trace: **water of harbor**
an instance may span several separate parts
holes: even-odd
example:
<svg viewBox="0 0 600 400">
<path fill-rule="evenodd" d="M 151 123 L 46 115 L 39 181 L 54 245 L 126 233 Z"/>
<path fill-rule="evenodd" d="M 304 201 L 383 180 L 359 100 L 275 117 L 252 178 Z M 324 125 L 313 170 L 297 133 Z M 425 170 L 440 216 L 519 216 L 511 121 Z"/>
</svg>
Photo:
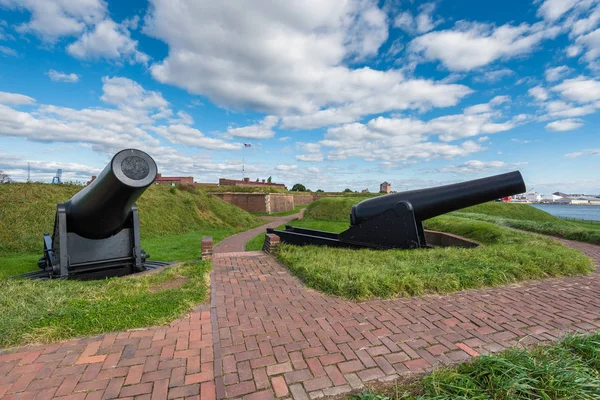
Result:
<svg viewBox="0 0 600 400">
<path fill-rule="evenodd" d="M 577 205 L 543 204 L 530 204 L 534 207 L 549 213 L 550 214 L 558 217 L 576 219 L 600 221 L 600 205 Z"/>
</svg>

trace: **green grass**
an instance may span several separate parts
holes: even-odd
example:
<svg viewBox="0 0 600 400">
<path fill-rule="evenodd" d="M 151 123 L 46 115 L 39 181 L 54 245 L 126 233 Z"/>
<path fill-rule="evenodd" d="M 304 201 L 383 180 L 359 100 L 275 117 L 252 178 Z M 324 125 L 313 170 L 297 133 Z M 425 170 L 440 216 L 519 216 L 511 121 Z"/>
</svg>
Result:
<svg viewBox="0 0 600 400">
<path fill-rule="evenodd" d="M 42 254 L 42 233 L 52 231 L 56 203 L 69 200 L 82 186 L 35 184 L 0 185 L 0 326 L 0 347 L 61 340 L 72 337 L 167 323 L 179 317 L 206 299 L 208 288 L 206 277 L 210 267 L 210 263 L 194 261 L 181 266 L 171 267 L 156 273 L 94 281 L 71 281 L 67 280 L 35 281 L 6 278 L 25 272 L 38 270 L 37 261 Z M 202 236 L 212 236 L 214 244 L 232 234 L 261 225 L 264 221 L 214 196 L 193 188 L 175 188 L 164 186 L 151 186 L 138 201 L 142 233 L 142 248 L 151 255 L 151 260 L 178 261 L 199 260 Z M 185 281 L 181 287 L 159 290 L 161 285 L 172 285 Z"/>
<path fill-rule="evenodd" d="M 511 228 L 534 232 L 557 237 L 600 245 L 600 225 L 587 222 L 573 221 L 558 218 L 527 204 L 493 202 L 489 202 L 456 211 L 448 215 L 489 222 Z M 346 198 L 329 198 L 321 199 L 309 205 L 305 213 L 305 218 L 318 220 L 339 221 L 349 221 L 349 216 L 352 206 L 365 199 L 351 196 Z"/>
<path fill-rule="evenodd" d="M 348 228 L 348 223 L 340 222 L 335 222 L 315 220 L 305 219 L 296 219 L 278 227 L 275 229 L 281 230 L 285 229 L 285 225 L 289 225 L 311 229 L 335 232 L 341 232 Z M 266 231 L 251 239 L 245 246 L 246 251 L 257 251 L 262 250 L 263 245 L 266 233 Z"/>
<path fill-rule="evenodd" d="M 223 201 L 200 190 L 189 191 L 160 185 L 153 185 L 146 190 L 137 203 L 140 217 L 142 239 L 162 237 L 166 235 L 221 229 L 246 230 L 261 225 L 263 221 L 239 208 Z M 29 184 L 18 184 L 0 185 L 0 254 L 33 252 L 41 254 L 43 249 L 42 234 L 53 230 L 56 203 L 66 201 L 82 188 L 81 186 L 40 184 L 31 183 Z"/>
<path fill-rule="evenodd" d="M 269 213 L 252 213 L 252 215 L 259 216 L 287 216 L 299 213 L 301 210 L 307 207 L 307 205 L 299 205 L 294 208 L 294 209 L 286 211 L 275 213 L 267 214 Z"/>
<path fill-rule="evenodd" d="M 455 215 L 475 220 L 484 221 L 507 227 L 559 237 L 566 239 L 600 245 L 600 229 L 584 226 L 578 222 L 563 220 L 558 218 L 548 221 L 535 221 L 503 218 L 491 215 L 473 213 L 457 212 L 453 214 Z"/>
<path fill-rule="evenodd" d="M 400 250 L 374 251 L 366 249 L 340 249 L 324 247 L 282 245 L 276 257 L 308 286 L 326 293 L 354 300 L 362 300 L 372 298 L 389 298 L 399 296 L 414 296 L 437 293 L 447 293 L 467 289 L 501 285 L 533 279 L 587 274 L 593 271 L 594 267 L 590 259 L 577 251 L 566 247 L 549 238 L 524 232 L 520 232 L 486 222 L 451 216 L 443 216 L 427 221 L 426 228 L 458 234 L 485 244 L 475 249 L 451 248 L 421 249 L 408 251 Z M 338 232 L 346 228 L 341 222 L 312 221 L 304 219 L 302 224 L 311 228 Z"/>
<path fill-rule="evenodd" d="M 390 400 L 394 399 L 415 400 L 446 400 L 465 399 L 488 400 L 519 400 L 598 399 L 600 395 L 600 333 L 586 336 L 569 336 L 559 343 L 551 346 L 540 346 L 529 349 L 513 349 L 494 355 L 480 357 L 459 366 L 436 371 L 421 380 L 408 385 L 399 385 L 378 393 L 368 392 L 351 397 L 355 400 Z"/>
<path fill-rule="evenodd" d="M 165 324 L 179 317 L 185 312 L 192 310 L 196 305 L 206 300 L 208 291 L 206 279 L 211 265 L 207 262 L 194 262 L 165 269 L 157 272 L 127 277 L 93 281 L 53 280 L 49 281 L 37 281 L 18 279 L 4 279 L 0 281 L 0 347 L 4 347 L 39 342 L 46 343 L 73 337 L 92 335 L 119 330 Z M 180 288 L 160 288 L 170 282 L 184 282 Z"/>
<path fill-rule="evenodd" d="M 364 198 L 352 197 L 344 197 L 340 198 L 323 198 L 310 204 L 305 212 L 305 218 L 315 220 L 338 221 L 349 223 L 350 219 L 350 214 L 352 206 L 365 199 Z"/>
</svg>

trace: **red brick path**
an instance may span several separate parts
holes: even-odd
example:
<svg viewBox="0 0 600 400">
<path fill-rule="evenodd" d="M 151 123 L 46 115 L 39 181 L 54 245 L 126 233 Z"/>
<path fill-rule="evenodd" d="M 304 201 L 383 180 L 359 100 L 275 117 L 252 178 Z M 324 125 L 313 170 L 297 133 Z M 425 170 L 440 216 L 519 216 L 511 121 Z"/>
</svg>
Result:
<svg viewBox="0 0 600 400">
<path fill-rule="evenodd" d="M 151 399 L 243 397 L 250 400 L 283 397 L 303 399 L 340 394 L 363 387 L 364 383 L 377 380 L 392 380 L 403 374 L 428 370 L 437 364 L 461 361 L 475 355 L 498 350 L 520 343 L 529 344 L 556 339 L 568 331 L 595 331 L 600 325 L 600 274 L 577 278 L 555 279 L 498 288 L 468 291 L 448 295 L 355 303 L 325 296 L 306 288 L 273 259 L 259 252 L 217 254 L 213 260 L 211 306 L 205 305 L 167 327 L 155 327 L 71 341 L 60 344 L 0 351 L 0 398 L 39 399 L 49 398 L 82 399 L 136 398 Z M 600 246 L 566 242 L 593 257 L 596 262 L 600 261 Z"/>
</svg>

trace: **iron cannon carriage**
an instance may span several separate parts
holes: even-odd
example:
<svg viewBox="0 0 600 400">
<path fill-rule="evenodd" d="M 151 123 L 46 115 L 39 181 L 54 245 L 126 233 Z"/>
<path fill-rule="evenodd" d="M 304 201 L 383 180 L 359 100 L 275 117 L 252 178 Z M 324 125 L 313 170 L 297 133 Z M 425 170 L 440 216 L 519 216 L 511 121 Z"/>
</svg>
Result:
<svg viewBox="0 0 600 400">
<path fill-rule="evenodd" d="M 44 254 L 37 263 L 41 270 L 23 275 L 26 277 L 42 279 L 52 278 L 93 279 L 126 275 L 166 264 L 146 261 L 149 256 L 141 249 L 140 238 L 140 224 L 138 212 L 135 202 L 154 181 L 157 175 L 157 165 L 147 153 L 134 149 L 125 149 L 116 154 L 96 179 L 66 202 L 57 204 L 53 234 L 44 233 Z"/>
</svg>

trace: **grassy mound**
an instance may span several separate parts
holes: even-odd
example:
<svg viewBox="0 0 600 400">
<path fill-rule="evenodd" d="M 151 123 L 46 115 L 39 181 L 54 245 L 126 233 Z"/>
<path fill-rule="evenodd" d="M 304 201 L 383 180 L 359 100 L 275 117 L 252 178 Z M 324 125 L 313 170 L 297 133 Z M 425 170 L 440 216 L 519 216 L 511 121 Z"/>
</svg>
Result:
<svg viewBox="0 0 600 400">
<path fill-rule="evenodd" d="M 357 250 L 320 247 L 305 247 L 282 245 L 276 257 L 308 286 L 323 292 L 355 300 L 452 292 L 467 289 L 502 285 L 527 280 L 592 273 L 594 266 L 590 259 L 579 252 L 546 237 L 512 230 L 486 222 L 450 216 L 443 216 L 427 221 L 426 228 L 458 234 L 485 244 L 475 249 L 450 248 L 374 251 L 366 249 Z M 302 220 L 303 227 L 339 232 L 346 228 L 341 222 L 328 223 L 324 221 Z"/>
<path fill-rule="evenodd" d="M 315 220 L 338 221 L 343 221 L 349 223 L 352 206 L 365 199 L 364 198 L 350 197 L 342 197 L 340 198 L 326 198 L 320 199 L 310 204 L 305 211 L 305 218 Z"/>
<path fill-rule="evenodd" d="M 513 349 L 494 355 L 480 357 L 472 361 L 453 368 L 441 369 L 408 386 L 398 386 L 383 394 L 366 393 L 352 396 L 352 400 L 434 400 L 476 399 L 480 400 L 497 399 L 525 400 L 538 399 L 598 399 L 600 391 L 600 333 L 587 336 L 571 336 L 564 339 L 561 343 L 550 346 L 538 346 L 531 349 Z"/>
<path fill-rule="evenodd" d="M 6 279 L 0 281 L 0 347 L 4 347 L 32 343 L 46 343 L 73 337 L 169 323 L 205 300 L 208 292 L 206 281 L 210 266 L 208 262 L 195 262 L 165 269 L 158 272 L 96 281 L 83 281 L 63 280 L 41 281 Z M 180 282 L 176 287 L 171 287 L 174 282 Z"/>
<path fill-rule="evenodd" d="M 241 209 L 199 190 L 188 191 L 161 185 L 152 185 L 137 202 L 140 213 L 142 239 L 158 238 L 163 236 L 202 231 L 223 230 L 236 231 L 248 229 L 259 225 L 262 221 Z M 0 185 L 0 254 L 15 253 L 41 253 L 43 248 L 42 243 L 42 234 L 53 230 L 56 203 L 66 201 L 83 187 L 74 185 L 24 184 Z"/>
</svg>

